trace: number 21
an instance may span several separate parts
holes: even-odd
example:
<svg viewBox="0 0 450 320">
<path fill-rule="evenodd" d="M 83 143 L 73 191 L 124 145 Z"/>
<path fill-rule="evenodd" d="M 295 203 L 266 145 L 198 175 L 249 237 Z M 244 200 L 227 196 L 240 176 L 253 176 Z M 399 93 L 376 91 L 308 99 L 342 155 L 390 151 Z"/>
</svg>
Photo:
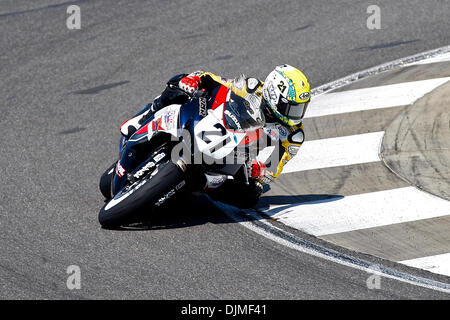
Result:
<svg viewBox="0 0 450 320">
<path fill-rule="evenodd" d="M 285 90 L 286 88 L 286 87 L 285 83 L 282 81 L 280 81 L 280 84 L 279 82 L 278 87 L 282 94 Z"/>
</svg>

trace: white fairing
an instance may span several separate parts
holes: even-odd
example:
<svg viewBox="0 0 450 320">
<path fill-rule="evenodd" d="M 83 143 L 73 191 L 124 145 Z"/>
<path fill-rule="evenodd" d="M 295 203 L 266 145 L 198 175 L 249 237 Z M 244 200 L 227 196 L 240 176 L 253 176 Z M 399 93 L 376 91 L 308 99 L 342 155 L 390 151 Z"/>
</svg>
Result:
<svg viewBox="0 0 450 320">
<path fill-rule="evenodd" d="M 206 155 L 215 159 L 223 159 L 233 151 L 240 143 L 247 134 L 244 132 L 232 132 L 225 129 L 223 118 L 224 108 L 224 104 L 222 104 L 214 110 L 208 110 L 209 115 L 204 118 L 195 126 L 194 131 L 196 147 L 198 150 Z"/>
<path fill-rule="evenodd" d="M 158 121 L 158 119 L 161 119 L 161 123 L 162 131 L 166 132 L 174 136 L 178 137 L 179 130 L 178 129 L 178 119 L 181 106 L 180 104 L 172 104 L 156 112 L 153 121 Z M 148 134 L 148 141 L 152 138 L 154 132 L 149 125 Z"/>
<path fill-rule="evenodd" d="M 152 121 L 151 121 L 143 127 L 137 127 L 138 132 L 146 126 L 147 128 L 147 135 L 137 138 L 133 136 L 128 141 L 138 141 L 147 138 L 149 141 L 157 131 L 163 131 L 177 137 L 179 136 L 178 121 L 181 105 L 179 104 L 172 104 L 156 112 Z M 142 118 L 139 115 L 138 119 Z"/>
</svg>

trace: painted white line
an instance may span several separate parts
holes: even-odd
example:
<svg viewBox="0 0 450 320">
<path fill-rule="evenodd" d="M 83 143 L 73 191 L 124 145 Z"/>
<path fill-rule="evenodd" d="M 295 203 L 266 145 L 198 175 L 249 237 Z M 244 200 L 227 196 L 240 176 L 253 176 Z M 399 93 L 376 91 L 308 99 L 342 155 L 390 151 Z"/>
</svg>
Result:
<svg viewBox="0 0 450 320">
<path fill-rule="evenodd" d="M 450 253 L 443 254 L 432 256 L 424 257 L 408 260 L 400 261 L 400 263 L 410 266 L 418 268 L 427 270 L 431 272 L 445 275 L 450 277 Z"/>
<path fill-rule="evenodd" d="M 323 94 L 317 97 L 313 97 L 304 117 L 309 118 L 360 111 L 394 107 L 409 105 L 415 102 L 415 101 L 434 89 L 450 80 L 450 77 L 424 80 L 367 88 L 352 90 L 341 92 Z"/>
<path fill-rule="evenodd" d="M 380 161 L 379 150 L 381 145 L 384 132 L 375 132 L 363 134 L 324 139 L 305 141 L 298 154 L 294 157 L 284 166 L 283 173 L 316 169 L 323 168 L 340 166 Z"/>
<path fill-rule="evenodd" d="M 214 202 L 215 205 L 235 221 L 244 227 L 266 238 L 289 248 L 329 261 L 358 270 L 364 271 L 371 274 L 375 274 L 402 282 L 446 293 L 450 293 L 450 284 L 440 282 L 420 277 L 415 276 L 379 265 L 375 265 L 361 259 L 349 256 L 331 249 L 326 248 L 298 237 L 279 228 L 270 223 L 252 210 L 247 210 L 243 211 L 228 205 L 218 202 Z M 259 221 L 258 225 L 251 221 Z M 245 216 L 250 220 L 245 222 Z M 244 217 L 241 212 L 245 213 Z"/>
<path fill-rule="evenodd" d="M 307 202 L 268 210 L 264 213 L 277 218 L 280 222 L 316 236 L 320 236 L 363 229 L 443 216 L 450 214 L 450 202 L 411 187 L 400 188 L 356 195 L 322 201 Z"/>
<path fill-rule="evenodd" d="M 266 147 L 257 154 L 256 160 L 260 161 L 264 163 L 268 160 L 270 156 L 273 152 L 275 149 L 275 147 L 273 146 L 270 146 Z"/>
<path fill-rule="evenodd" d="M 427 59 L 421 60 L 413 63 L 407 64 L 404 66 L 420 65 L 424 64 L 428 64 L 442 62 L 450 61 L 450 52 L 447 52 L 447 53 L 440 55 Z"/>
</svg>

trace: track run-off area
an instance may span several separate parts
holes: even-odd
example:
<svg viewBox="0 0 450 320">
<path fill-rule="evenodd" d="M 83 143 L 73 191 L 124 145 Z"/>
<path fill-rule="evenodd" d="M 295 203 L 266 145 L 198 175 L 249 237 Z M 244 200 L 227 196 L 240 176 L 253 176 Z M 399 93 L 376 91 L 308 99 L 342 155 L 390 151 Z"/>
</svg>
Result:
<svg viewBox="0 0 450 320">
<path fill-rule="evenodd" d="M 295 157 L 285 166 L 284 175 L 263 198 L 256 211 L 244 210 L 245 214 L 252 216 L 260 214 L 271 217 L 263 223 L 244 224 L 249 228 L 273 240 L 308 251 L 314 246 L 298 240 L 290 242 L 286 239 L 295 236 L 279 229 L 276 225 L 282 224 L 341 246 L 440 274 L 450 276 L 450 226 L 449 169 L 448 126 L 450 114 L 448 97 L 449 87 L 444 85 L 450 80 L 450 46 L 394 61 L 384 65 L 381 75 L 381 66 L 373 68 L 334 82 L 342 84 L 316 96 L 305 117 L 305 127 L 310 119 L 315 119 L 314 127 L 321 128 L 317 123 L 338 122 L 330 117 L 337 116 L 351 122 L 352 126 L 345 127 L 346 135 L 319 139 L 305 142 L 302 148 L 303 154 Z M 353 259 L 334 253 L 323 254 L 324 248 L 317 247 L 314 254 L 346 264 Z M 352 261 L 355 268 L 375 269 L 386 276 L 393 276 L 395 272 L 361 261 Z M 434 169 L 433 187 L 422 183 L 421 168 L 432 165 Z M 336 184 L 336 177 L 343 174 L 358 188 L 352 192 Z M 330 186 L 322 186 L 321 190 L 329 189 L 322 194 L 304 194 L 318 183 L 330 182 Z M 421 164 L 415 164 L 414 171 L 407 171 L 417 156 L 409 152 L 403 156 L 404 149 L 422 153 Z M 433 140 L 427 143 L 440 147 L 429 149 L 419 147 L 431 139 L 430 135 L 423 132 L 423 126 L 434 132 Z M 420 124 L 409 118 L 412 110 L 418 109 Z M 450 286 L 446 283 L 435 283 L 437 288 L 449 293 Z M 408 134 L 422 141 L 408 147 Z M 404 274 L 397 274 L 399 281 L 411 281 L 412 277 Z M 425 279 L 413 279 L 420 285 L 429 285 Z M 398 171 L 388 167 L 393 157 Z M 408 122 L 407 130 L 394 124 Z M 389 137 L 384 140 L 386 131 L 376 131 L 385 128 L 389 130 Z M 392 108 L 397 108 L 397 115 L 392 118 Z M 430 63 L 437 72 L 430 74 Z M 370 86 L 358 83 L 363 78 Z M 435 158 L 439 159 L 437 167 L 432 163 Z M 443 126 L 437 128 L 436 122 L 443 122 Z M 415 185 L 407 181 L 419 181 Z M 306 181 L 295 185 L 295 181 Z M 372 188 L 371 192 L 363 192 Z M 240 211 L 226 207 L 232 211 Z M 279 223 L 270 224 L 274 220 Z"/>
</svg>

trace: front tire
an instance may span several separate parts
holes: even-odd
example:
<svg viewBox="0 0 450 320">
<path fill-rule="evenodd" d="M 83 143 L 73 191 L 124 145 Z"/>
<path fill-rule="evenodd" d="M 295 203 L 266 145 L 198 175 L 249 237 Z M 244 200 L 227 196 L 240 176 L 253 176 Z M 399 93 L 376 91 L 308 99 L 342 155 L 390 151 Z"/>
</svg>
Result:
<svg viewBox="0 0 450 320">
<path fill-rule="evenodd" d="M 169 198 L 177 192 L 177 187 L 180 188 L 184 186 L 183 181 L 184 175 L 181 169 L 175 164 L 169 161 L 158 166 L 152 174 L 150 178 L 145 178 L 136 182 L 130 186 L 126 187 L 117 194 L 107 203 L 103 207 L 100 211 L 98 218 L 101 225 L 105 228 L 116 228 L 128 223 L 145 207 L 149 207 L 153 209 Z"/>
</svg>

